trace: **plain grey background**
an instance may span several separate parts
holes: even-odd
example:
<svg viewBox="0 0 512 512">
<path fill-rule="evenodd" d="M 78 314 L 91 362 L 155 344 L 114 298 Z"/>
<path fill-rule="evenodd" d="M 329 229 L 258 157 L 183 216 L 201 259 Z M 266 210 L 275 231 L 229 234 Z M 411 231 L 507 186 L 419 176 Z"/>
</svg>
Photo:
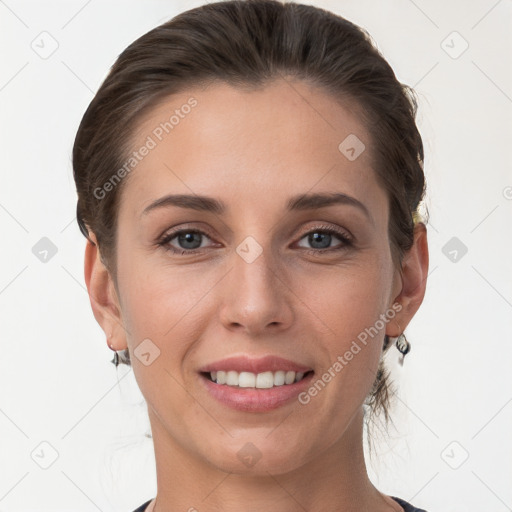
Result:
<svg viewBox="0 0 512 512">
<path fill-rule="evenodd" d="M 3 49 L 0 75 L 1 151 L 0 223 L 2 234 L 0 282 L 1 353 L 0 362 L 0 511 L 130 511 L 156 494 L 153 450 L 145 405 L 130 368 L 120 367 L 116 373 L 103 333 L 93 318 L 83 278 L 84 240 L 75 222 L 76 197 L 71 166 L 71 148 L 81 117 L 118 54 L 137 37 L 177 14 L 204 2 L 150 0 L 28 1 L 0 0 L 0 44 Z M 396 427 L 378 441 L 378 462 L 367 461 L 371 478 L 380 490 L 433 512 L 512 511 L 512 371 L 512 246 L 511 242 L 512 198 L 511 134 L 512 130 L 511 1 L 318 0 L 304 2 L 334 11 L 367 29 L 401 81 L 415 87 L 420 99 L 418 124 L 425 143 L 430 271 L 424 303 L 406 331 L 413 348 L 400 368 L 395 349 L 387 357 L 399 392 L 393 418 Z"/>
</svg>

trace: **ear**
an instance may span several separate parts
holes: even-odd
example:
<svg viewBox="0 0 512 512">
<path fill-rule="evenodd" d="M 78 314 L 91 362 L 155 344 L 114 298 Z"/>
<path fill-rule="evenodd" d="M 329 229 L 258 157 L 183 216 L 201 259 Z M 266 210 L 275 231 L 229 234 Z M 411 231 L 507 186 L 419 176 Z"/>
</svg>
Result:
<svg viewBox="0 0 512 512">
<path fill-rule="evenodd" d="M 401 284 L 401 289 L 396 297 L 394 298 L 393 303 L 400 303 L 403 307 L 396 315 L 394 321 L 388 323 L 389 329 L 386 329 L 386 335 L 393 337 L 397 337 L 403 332 L 419 308 L 423 300 L 426 288 L 429 260 L 426 225 L 420 222 L 414 227 L 414 240 L 413 245 L 409 251 L 404 255 L 402 267 Z M 396 333 L 392 328 L 395 327 Z"/>
<path fill-rule="evenodd" d="M 84 273 L 87 288 L 94 317 L 105 333 L 110 347 L 114 350 L 122 350 L 127 348 L 126 334 L 120 312 L 120 308 L 119 301 L 112 277 L 101 259 L 100 253 L 95 235 L 90 231 L 90 236 L 91 240 L 87 240 L 85 252 Z"/>
</svg>

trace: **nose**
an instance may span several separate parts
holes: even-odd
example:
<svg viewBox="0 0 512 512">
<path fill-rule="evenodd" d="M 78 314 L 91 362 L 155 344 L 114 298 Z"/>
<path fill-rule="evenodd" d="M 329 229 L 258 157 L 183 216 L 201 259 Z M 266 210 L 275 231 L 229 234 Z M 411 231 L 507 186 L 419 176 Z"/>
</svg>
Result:
<svg viewBox="0 0 512 512">
<path fill-rule="evenodd" d="M 282 265 L 277 264 L 268 250 L 264 250 L 253 260 L 245 257 L 243 252 L 233 251 L 233 255 L 231 269 L 225 278 L 220 311 L 220 320 L 227 330 L 237 330 L 251 336 L 274 334 L 290 327 L 293 322 L 293 314 L 292 301 L 294 296 L 289 283 L 289 279 Z"/>
</svg>

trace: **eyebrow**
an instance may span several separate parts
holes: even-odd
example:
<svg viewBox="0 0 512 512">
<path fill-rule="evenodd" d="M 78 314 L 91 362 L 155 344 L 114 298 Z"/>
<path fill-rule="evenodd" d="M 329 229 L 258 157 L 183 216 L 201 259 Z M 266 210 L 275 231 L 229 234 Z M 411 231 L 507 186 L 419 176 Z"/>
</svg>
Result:
<svg viewBox="0 0 512 512">
<path fill-rule="evenodd" d="M 353 197 L 343 193 L 313 193 L 311 194 L 301 194 L 291 197 L 287 203 L 287 210 L 291 212 L 318 209 L 334 205 L 340 204 L 353 206 L 359 209 L 373 222 L 372 217 L 367 207 L 361 202 Z M 224 214 L 227 210 L 225 203 L 212 197 L 204 196 L 181 194 L 171 194 L 160 198 L 148 205 L 143 211 L 141 216 L 147 214 L 151 211 L 159 208 L 172 206 L 200 211 L 208 212 L 219 215 Z"/>
</svg>

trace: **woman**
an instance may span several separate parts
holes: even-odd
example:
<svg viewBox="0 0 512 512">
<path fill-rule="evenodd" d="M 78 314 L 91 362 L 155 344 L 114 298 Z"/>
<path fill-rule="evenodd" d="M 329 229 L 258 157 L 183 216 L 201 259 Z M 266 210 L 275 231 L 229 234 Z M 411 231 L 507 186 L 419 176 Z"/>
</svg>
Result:
<svg viewBox="0 0 512 512">
<path fill-rule="evenodd" d="M 215 2 L 183 13 L 137 39 L 119 57 L 82 118 L 73 149 L 73 165 L 78 194 L 77 219 L 86 238 L 85 277 L 94 314 L 105 333 L 116 362 L 131 364 L 138 384 L 146 400 L 154 444 L 157 473 L 157 497 L 140 506 L 136 512 L 195 511 L 419 511 L 407 501 L 378 492 L 367 476 L 362 443 L 363 424 L 381 410 L 387 421 L 390 389 L 383 356 L 394 340 L 403 357 L 411 348 L 402 334 L 423 301 L 428 267 L 427 233 L 418 211 L 425 189 L 422 140 L 415 124 L 416 104 L 412 90 L 398 82 L 392 70 L 362 29 L 332 13 L 310 6 L 266 0 Z"/>
</svg>

